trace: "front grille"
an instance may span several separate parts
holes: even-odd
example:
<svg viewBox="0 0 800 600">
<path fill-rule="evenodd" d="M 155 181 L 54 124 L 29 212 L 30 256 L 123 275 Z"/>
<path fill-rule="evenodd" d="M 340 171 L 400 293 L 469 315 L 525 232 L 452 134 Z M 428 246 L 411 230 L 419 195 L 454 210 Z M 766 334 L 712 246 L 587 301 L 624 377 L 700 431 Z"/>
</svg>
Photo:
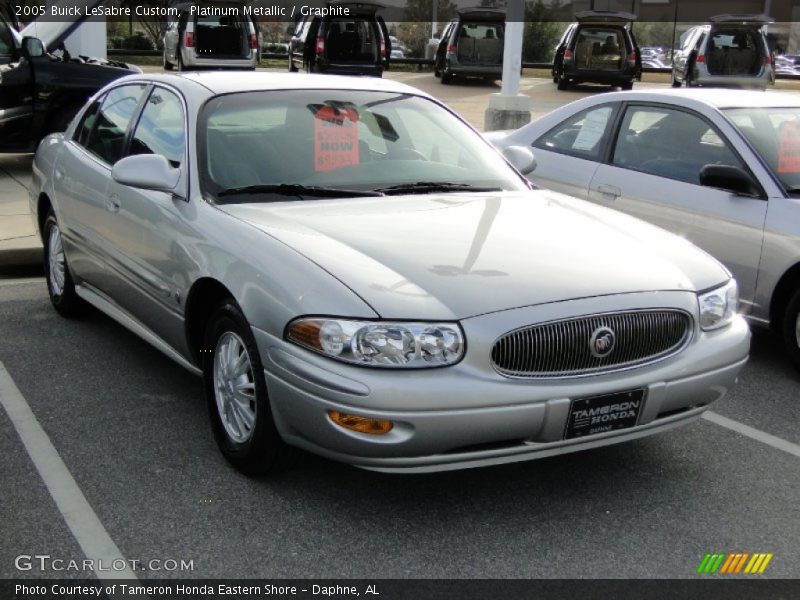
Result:
<svg viewBox="0 0 800 600">
<path fill-rule="evenodd" d="M 682 350 L 691 336 L 692 318 L 684 311 L 660 309 L 610 313 L 560 320 L 522 328 L 502 336 L 495 344 L 492 351 L 492 363 L 501 374 L 514 377 L 542 378 L 582 376 L 629 368 L 662 360 Z M 597 345 L 590 347 L 595 332 L 606 333 L 605 327 L 611 330 L 614 338 L 613 349 L 602 357 Z"/>
</svg>

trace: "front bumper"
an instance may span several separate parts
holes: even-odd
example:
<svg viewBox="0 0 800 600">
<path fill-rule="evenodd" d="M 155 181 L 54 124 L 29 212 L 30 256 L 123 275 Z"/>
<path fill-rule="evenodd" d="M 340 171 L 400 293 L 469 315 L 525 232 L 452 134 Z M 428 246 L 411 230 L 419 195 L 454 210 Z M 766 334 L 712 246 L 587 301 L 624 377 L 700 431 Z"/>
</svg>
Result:
<svg viewBox="0 0 800 600">
<path fill-rule="evenodd" d="M 589 314 L 609 299 L 592 299 L 592 311 L 584 312 L 591 301 L 579 301 L 507 311 L 462 321 L 469 347 L 463 362 L 448 368 L 407 371 L 362 368 L 341 364 L 302 349 L 259 330 L 254 330 L 262 357 L 276 426 L 286 442 L 327 457 L 372 470 L 415 472 L 449 470 L 539 458 L 601 446 L 643 437 L 693 421 L 732 387 L 748 356 L 750 333 L 745 321 L 738 316 L 730 326 L 712 333 L 695 331 L 693 341 L 681 353 L 652 365 L 597 376 L 556 380 L 511 379 L 494 372 L 488 360 L 492 341 L 507 330 L 505 322 L 532 323 L 559 317 L 557 309 L 574 314 Z M 644 404 L 635 427 L 567 440 L 563 438 L 572 399 L 641 388 L 645 390 Z M 394 421 L 394 429 L 380 436 L 357 433 L 340 427 L 328 419 L 329 410 Z M 686 296 L 676 292 L 661 295 Z"/>
</svg>

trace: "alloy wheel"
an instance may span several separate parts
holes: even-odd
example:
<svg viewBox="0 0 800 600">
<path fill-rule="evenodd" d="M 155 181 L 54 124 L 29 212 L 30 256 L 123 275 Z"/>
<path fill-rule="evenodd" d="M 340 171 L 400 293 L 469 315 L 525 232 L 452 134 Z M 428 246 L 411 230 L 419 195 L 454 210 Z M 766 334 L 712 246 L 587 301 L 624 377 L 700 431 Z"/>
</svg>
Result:
<svg viewBox="0 0 800 600">
<path fill-rule="evenodd" d="M 256 421 L 256 398 L 251 359 L 243 341 L 237 334 L 231 331 L 227 331 L 220 336 L 216 346 L 213 370 L 213 383 L 217 409 L 226 433 L 233 442 L 244 443 L 252 437 Z"/>
<path fill-rule="evenodd" d="M 65 277 L 65 256 L 64 252 L 61 232 L 57 225 L 51 225 L 48 240 L 48 253 L 49 281 L 53 295 L 58 296 L 62 295 L 64 291 Z"/>
</svg>

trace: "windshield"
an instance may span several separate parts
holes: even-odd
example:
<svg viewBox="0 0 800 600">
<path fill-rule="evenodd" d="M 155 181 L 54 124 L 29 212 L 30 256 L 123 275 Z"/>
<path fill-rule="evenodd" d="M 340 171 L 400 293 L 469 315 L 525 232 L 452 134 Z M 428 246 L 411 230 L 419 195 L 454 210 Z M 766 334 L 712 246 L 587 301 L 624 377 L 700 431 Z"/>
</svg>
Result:
<svg viewBox="0 0 800 600">
<path fill-rule="evenodd" d="M 728 109 L 724 111 L 728 117 L 745 136 L 760 155 L 784 187 L 787 192 L 800 193 L 800 107 L 783 108 L 777 107 L 762 108 Z"/>
<path fill-rule="evenodd" d="M 397 193 L 396 186 L 408 187 L 408 193 L 429 193 L 437 191 L 502 190 L 529 190 L 524 179 L 511 169 L 499 154 L 460 120 L 433 102 L 413 95 L 370 91 L 336 90 L 283 90 L 239 93 L 217 97 L 207 103 L 198 119 L 200 171 L 203 190 L 219 202 L 250 202 L 292 199 L 303 196 L 303 189 L 313 190 L 312 198 L 325 197 L 325 190 L 353 190 L 378 195 Z M 343 197 L 333 192 L 330 197 Z"/>
</svg>

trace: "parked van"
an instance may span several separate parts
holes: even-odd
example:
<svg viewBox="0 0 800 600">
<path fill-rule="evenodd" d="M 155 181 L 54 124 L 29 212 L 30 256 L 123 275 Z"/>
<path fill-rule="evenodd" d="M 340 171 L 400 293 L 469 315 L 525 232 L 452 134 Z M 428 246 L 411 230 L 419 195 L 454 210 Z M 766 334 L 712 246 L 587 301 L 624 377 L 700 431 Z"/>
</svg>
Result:
<svg viewBox="0 0 800 600">
<path fill-rule="evenodd" d="M 627 12 L 605 11 L 584 11 L 575 14 L 576 22 L 569 25 L 556 48 L 552 72 L 554 82 L 560 91 L 571 85 L 585 82 L 620 86 L 627 90 L 632 89 L 634 80 L 641 80 L 641 54 L 631 27 L 637 16 Z"/>
<path fill-rule="evenodd" d="M 382 76 L 383 71 L 387 68 L 391 53 L 391 44 L 388 29 L 382 17 L 376 14 L 384 5 L 376 3 L 355 2 L 345 0 L 328 2 L 328 8 L 336 8 L 324 16 L 309 15 L 301 18 L 290 30 L 291 37 L 288 61 L 289 71 L 294 72 L 300 69 L 310 72 L 341 74 Z M 346 12 L 347 16 L 338 16 Z"/>
<path fill-rule="evenodd" d="M 164 34 L 163 66 L 168 71 L 176 67 L 181 70 L 207 67 L 214 68 L 239 68 L 254 69 L 257 63 L 259 50 L 257 30 L 251 17 L 242 14 L 242 3 L 230 2 L 179 3 L 176 7 L 179 11 L 179 17 L 169 22 Z M 203 9 L 210 9 L 206 12 L 190 11 L 193 5 Z"/>
<path fill-rule="evenodd" d="M 672 72 L 672 87 L 689 86 L 722 86 L 764 89 L 775 81 L 774 63 L 766 38 L 765 26 L 774 20 L 762 15 L 720 15 L 710 18 L 710 24 L 702 25 L 691 28 L 681 37 L 682 43 L 674 58 Z"/>
<path fill-rule="evenodd" d="M 491 82 L 502 77 L 505 24 L 505 12 L 497 9 L 481 8 L 469 8 L 458 11 L 458 16 L 446 26 L 437 50 L 434 66 L 434 75 L 441 78 L 443 84 L 450 84 L 455 76 L 464 76 L 479 77 Z"/>
</svg>

